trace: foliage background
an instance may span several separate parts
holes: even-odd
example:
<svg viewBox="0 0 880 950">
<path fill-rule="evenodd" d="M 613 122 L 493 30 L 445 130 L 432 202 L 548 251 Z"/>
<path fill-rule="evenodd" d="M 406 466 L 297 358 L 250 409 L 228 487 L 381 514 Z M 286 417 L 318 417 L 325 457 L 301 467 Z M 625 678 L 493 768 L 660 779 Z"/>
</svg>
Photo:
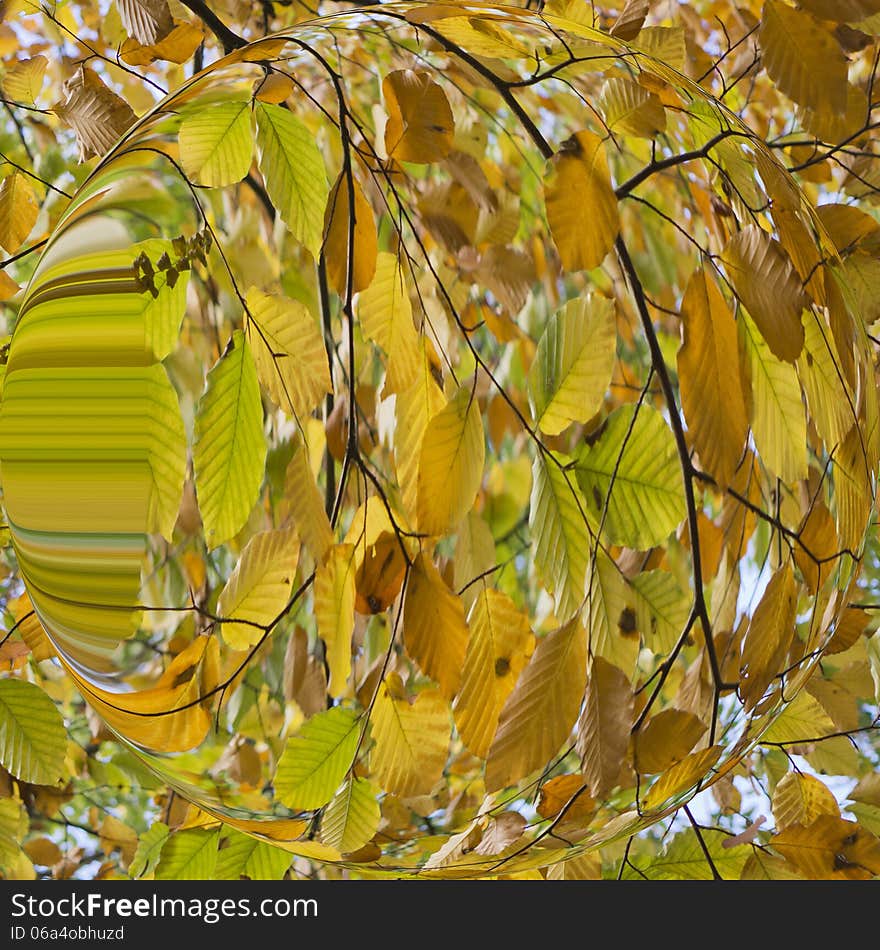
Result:
<svg viewBox="0 0 880 950">
<path fill-rule="evenodd" d="M 825 212 L 823 220 L 842 258 L 852 299 L 873 344 L 880 236 L 874 212 L 880 181 L 874 117 L 880 6 L 872 0 L 633 2 L 616 6 L 572 0 L 553 9 L 648 49 L 724 101 L 791 171 L 812 203 L 853 210 Z M 163 95 L 237 45 L 348 5 L 289 2 L 61 2 L 36 8 L 29 0 L 8 0 L 0 27 L 5 122 L 0 138 L 0 244 L 7 253 L 0 275 L 8 333 L 37 254 L 78 186 L 119 135 Z M 868 877 L 880 872 L 880 784 L 876 776 L 878 648 L 872 618 L 880 555 L 872 534 L 861 558 L 858 588 L 805 695 L 813 701 L 794 733 L 779 732 L 685 809 L 675 809 L 646 831 L 557 866 L 510 872 L 513 877 Z M 23 596 L 10 546 L 4 552 L 2 594 L 7 633 L 0 651 L 6 678 L 40 685 L 62 716 L 66 738 L 57 750 L 65 773 L 60 784 L 25 780 L 15 768 L 0 772 L 0 867 L 5 877 L 329 877 L 359 873 L 264 845 L 216 823 L 168 789 L 102 727 L 51 655 Z M 679 344 L 683 292 L 693 272 L 693 250 L 682 244 L 682 229 L 707 245 L 727 242 L 729 219 L 741 217 L 748 183 L 732 156 L 717 155 L 718 182 L 697 181 L 686 201 L 662 195 L 653 216 L 645 206 L 624 220 L 624 234 L 634 242 L 664 360 L 684 377 Z M 480 512 L 492 529 L 497 589 L 515 597 L 523 582 L 515 562 L 536 540 L 528 510 L 532 476 L 517 457 L 520 446 L 508 444 L 495 460 L 481 487 Z M 223 244 L 241 272 L 266 283 L 290 263 L 257 194 L 243 186 L 222 220 Z M 509 278 L 520 262 L 507 260 L 481 277 L 505 304 L 498 312 L 476 311 L 499 340 L 516 342 L 521 362 L 534 357 L 539 328 L 518 329 L 513 322 L 521 289 Z M 783 504 L 759 493 L 753 504 L 763 513 L 752 550 L 754 601 L 760 600 L 770 573 L 782 574 Z M 635 312 L 622 316 L 634 355 L 615 364 L 608 406 L 632 404 L 643 393 L 646 352 Z M 505 371 L 509 405 L 480 392 L 490 436 L 499 442 L 517 427 L 511 409 L 527 412 L 533 391 L 522 365 Z M 742 269 L 754 275 L 735 288 L 755 319 L 785 305 L 786 284 L 764 259 L 752 257 Z M 618 132 L 642 142 L 636 161 L 657 163 L 654 92 L 641 85 L 638 100 L 617 105 Z M 735 411 L 725 403 L 728 416 L 697 445 L 704 463 L 715 445 L 719 455 L 706 468 L 732 483 L 743 445 L 730 446 L 726 427 L 738 425 Z M 410 811 L 389 795 L 378 818 L 377 834 L 395 826 L 430 838 L 432 810 L 418 805 Z M 332 467 L 346 458 L 345 441 L 352 432 L 344 398 L 332 399 L 316 413 L 325 443 L 338 442 Z M 723 509 L 707 500 L 699 530 L 709 577 L 721 569 Z M 787 528 L 792 552 L 802 540 L 831 557 L 840 545 L 811 515 L 812 505 Z M 365 381 L 356 401 L 367 410 L 357 431 L 364 454 L 381 451 L 375 379 Z M 495 839 L 496 850 L 516 844 L 520 826 L 494 817 L 469 843 Z M 614 296 L 620 273 L 597 266 L 601 260 L 565 264 L 572 269 L 589 267 L 593 286 Z M 653 744 L 663 770 L 688 754 L 677 731 Z M 227 767 L 244 777 L 255 767 L 251 745 L 233 744 Z M 207 563 L 195 546 L 182 559 L 192 587 L 203 587 Z M 554 448 L 567 453 L 589 428 L 595 410 L 579 421 L 577 440 L 541 426 Z M 821 587 L 821 559 L 811 567 L 793 552 L 801 584 Z M 641 569 L 674 566 L 670 551 L 633 543 L 633 548 L 655 548 Z M 685 206 L 698 207 L 703 224 L 683 219 L 670 240 L 670 224 Z M 537 585 L 528 594 L 543 623 L 552 615 Z M 809 259 L 795 262 L 804 285 L 814 276 L 807 246 L 793 241 Z M 536 802 L 551 819 L 563 806 L 546 790 Z M 708 662 L 689 641 L 684 653 L 699 675 Z M 310 701 L 291 687 L 285 697 L 299 710 Z M 570 803 L 578 779 L 553 791 Z M 600 824 L 611 816 L 598 808 L 580 819 Z M 870 442 L 871 416 L 863 410 L 858 423 Z M 445 578 L 454 579 L 453 561 L 440 559 Z M 776 291 L 771 301 L 760 297 L 767 285 Z M 308 675 L 324 675 L 317 662 Z"/>
</svg>

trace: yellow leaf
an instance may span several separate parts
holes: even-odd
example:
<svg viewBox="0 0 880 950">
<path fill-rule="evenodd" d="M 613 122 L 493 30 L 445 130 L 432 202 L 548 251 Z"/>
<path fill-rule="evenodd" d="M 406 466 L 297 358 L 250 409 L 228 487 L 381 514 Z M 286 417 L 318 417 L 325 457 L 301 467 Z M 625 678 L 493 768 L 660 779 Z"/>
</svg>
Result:
<svg viewBox="0 0 880 950">
<path fill-rule="evenodd" d="M 808 12 L 793 9 L 779 0 L 765 0 L 758 34 L 764 67 L 779 89 L 802 107 L 841 114 L 846 108 L 847 60 L 836 39 Z"/>
<path fill-rule="evenodd" d="M 133 66 L 147 66 L 155 60 L 161 60 L 179 64 L 187 63 L 204 39 L 204 33 L 200 26 L 190 22 L 179 22 L 167 36 L 152 44 L 142 45 L 132 38 L 127 39 L 121 47 L 120 56 L 123 62 Z"/>
<path fill-rule="evenodd" d="M 295 82 L 288 76 L 279 72 L 273 72 L 254 81 L 254 99 L 270 104 L 279 104 L 285 101 L 295 90 Z"/>
<path fill-rule="evenodd" d="M 841 544 L 854 552 L 860 547 L 872 503 L 872 467 L 865 453 L 865 436 L 862 426 L 854 425 L 838 448 L 834 456 L 832 467 L 835 485 L 837 528 Z"/>
<path fill-rule="evenodd" d="M 844 375 L 833 335 L 821 315 L 809 310 L 806 315 L 805 342 L 804 349 L 796 364 L 798 374 L 805 393 L 810 414 L 830 454 L 857 422 L 855 405 Z"/>
<path fill-rule="evenodd" d="M 792 825 L 771 839 L 771 845 L 790 862 L 807 878 L 813 880 L 867 880 L 880 874 L 880 840 L 875 836 L 857 824 L 830 814 L 822 814 L 805 827 L 798 824 Z"/>
<path fill-rule="evenodd" d="M 707 726 L 700 718 L 692 713 L 677 709 L 664 709 L 652 717 L 635 735 L 634 750 L 634 760 L 637 771 L 643 774 L 652 774 L 664 771 L 688 755 L 696 743 L 706 730 Z"/>
<path fill-rule="evenodd" d="M 793 744 L 810 742 L 832 734 L 836 731 L 835 725 L 821 705 L 814 697 L 802 691 L 792 701 L 788 703 L 766 731 L 762 735 L 762 740 L 768 742 Z"/>
<path fill-rule="evenodd" d="M 16 170 L 5 177 L 0 185 L 0 246 L 11 254 L 16 252 L 31 232 L 36 222 L 39 211 L 39 205 L 36 193 L 25 175 Z"/>
<path fill-rule="evenodd" d="M 723 261 L 733 287 L 775 357 L 791 363 L 800 355 L 804 342 L 804 329 L 801 322 L 801 313 L 806 301 L 800 280 L 782 246 L 757 225 L 748 225 L 731 238 L 723 253 Z"/>
<path fill-rule="evenodd" d="M 323 842 L 333 847 L 343 854 L 352 854 L 370 841 L 377 830 L 381 817 L 380 807 L 377 801 L 377 790 L 366 779 L 349 777 L 327 807 L 321 821 L 321 837 Z"/>
<path fill-rule="evenodd" d="M 587 657 L 586 634 L 578 616 L 539 640 L 534 653 L 501 711 L 497 730 L 487 758 L 485 783 L 488 791 L 494 791 L 513 784 L 547 762 L 565 743 L 577 718 L 584 693 Z"/>
<path fill-rule="evenodd" d="M 790 561 L 786 561 L 785 565 L 774 573 L 751 619 L 742 647 L 740 695 L 747 711 L 757 704 L 776 675 L 780 672 L 794 637 L 797 606 L 797 591 Z"/>
<path fill-rule="evenodd" d="M 527 615 L 518 609 L 507 595 L 487 587 L 479 594 L 470 616 L 470 635 L 461 675 L 461 684 L 454 705 L 455 722 L 463 742 L 474 755 L 484 758 L 488 755 L 501 711 L 534 649 L 534 639 Z"/>
<path fill-rule="evenodd" d="M 772 810 L 778 831 L 783 831 L 793 825 L 809 826 L 815 819 L 824 814 L 840 817 L 840 809 L 834 795 L 828 787 L 817 778 L 807 774 L 790 771 L 777 784 L 774 790 L 772 800 Z"/>
<path fill-rule="evenodd" d="M 664 806 L 669 799 L 689 789 L 706 776 L 718 760 L 723 750 L 722 746 L 716 745 L 687 756 L 663 773 L 650 788 L 643 807 L 649 810 Z"/>
<path fill-rule="evenodd" d="M 683 341 L 678 354 L 678 370 L 683 411 L 688 424 L 688 434 L 700 457 L 701 466 L 716 478 L 718 484 L 725 488 L 731 481 L 741 458 L 748 431 L 748 421 L 740 374 L 736 324 L 729 307 L 715 281 L 701 268 L 690 278 L 681 306 Z"/>
<path fill-rule="evenodd" d="M 318 633 L 325 645 L 325 657 L 329 672 L 328 693 L 336 699 L 345 694 L 351 669 L 352 638 L 355 616 L 355 593 L 354 546 L 349 544 L 337 544 L 330 549 L 323 564 L 318 567 L 314 583 L 314 610 Z"/>
<path fill-rule="evenodd" d="M 414 384 L 419 373 L 421 354 L 418 335 L 413 320 L 411 303 L 400 255 L 383 252 L 377 256 L 375 275 L 369 287 L 360 292 L 357 303 L 357 315 L 364 333 L 387 353 L 386 388 L 387 392 L 401 394 Z"/>
<path fill-rule="evenodd" d="M 15 621 L 17 631 L 26 645 L 30 648 L 33 659 L 38 662 L 55 656 L 55 649 L 45 632 L 41 623 L 35 612 L 27 592 L 6 603 Z"/>
<path fill-rule="evenodd" d="M 45 56 L 38 54 L 31 58 L 17 62 L 12 67 L 8 69 L 3 77 L 2 85 L 7 97 L 16 102 L 28 105 L 33 105 L 41 90 L 44 83 L 48 61 Z"/>
<path fill-rule="evenodd" d="M 13 298 L 20 291 L 20 286 L 4 271 L 0 271 L 0 302 L 4 302 Z"/>
<path fill-rule="evenodd" d="M 253 153 L 253 135 L 251 125 L 250 102 L 247 98 L 213 103 L 207 108 L 197 108 L 184 116 L 179 133 L 180 163 L 189 178 L 206 187 L 222 187 L 242 180 L 250 169 Z"/>
<path fill-rule="evenodd" d="M 282 514 L 290 517 L 303 543 L 316 563 L 321 563 L 333 542 L 333 532 L 324 507 L 324 503 L 309 465 L 308 454 L 301 439 L 297 438 L 294 444 L 293 454 L 288 464 L 285 477 L 284 498 L 285 509 Z"/>
<path fill-rule="evenodd" d="M 604 145 L 599 137 L 588 131 L 581 131 L 569 138 L 554 157 L 544 183 L 547 220 L 564 269 L 568 271 L 594 268 L 599 266 L 612 247 L 620 229 L 617 199 L 612 187 Z"/>
<path fill-rule="evenodd" d="M 629 679 L 620 669 L 598 656 L 593 661 L 587 684 L 584 704 L 578 723 L 577 753 L 581 758 L 583 773 L 592 794 L 597 799 L 602 799 L 615 788 L 626 760 L 634 709 L 634 697 Z"/>
<path fill-rule="evenodd" d="M 94 685 L 79 675 L 75 667 L 67 667 L 83 696 L 110 726 L 133 742 L 167 753 L 189 751 L 201 744 L 212 725 L 212 717 L 199 700 L 209 698 L 219 681 L 218 642 L 214 637 L 198 636 L 172 660 L 154 687 L 129 693 L 112 692 Z"/>
<path fill-rule="evenodd" d="M 418 472 L 424 435 L 430 421 L 445 405 L 444 393 L 434 378 L 424 339 L 422 337 L 415 380 L 405 392 L 398 393 L 395 402 L 395 415 L 396 427 L 394 443 L 395 466 L 403 504 L 411 523 L 416 523 L 418 514 Z"/>
<path fill-rule="evenodd" d="M 596 808 L 596 802 L 586 790 L 586 781 L 583 775 L 575 773 L 557 776 L 541 785 L 539 801 L 536 810 L 543 818 L 554 819 L 564 810 L 564 817 L 566 821 L 586 818 L 592 815 Z"/>
<path fill-rule="evenodd" d="M 615 561 L 599 548 L 589 564 L 586 587 L 586 614 L 589 618 L 589 642 L 590 654 L 594 657 L 600 657 L 622 670 L 628 676 L 634 672 L 642 639 L 631 607 L 632 593 Z"/>
<path fill-rule="evenodd" d="M 259 378 L 266 388 L 274 403 L 287 413 L 304 422 L 325 395 L 332 392 L 328 359 L 321 330 L 306 306 L 299 301 L 279 295 L 268 295 L 252 286 L 245 295 L 250 318 L 247 322 L 247 336 L 252 348 Z"/>
<path fill-rule="evenodd" d="M 821 19 L 831 20 L 841 23 L 857 23 L 874 15 L 880 13 L 880 0 L 800 0 L 799 5 Z"/>
<path fill-rule="evenodd" d="M 747 313 L 740 311 L 739 323 L 744 387 L 750 407 L 750 419 L 753 436 L 763 462 L 774 475 L 786 482 L 792 482 L 807 476 L 807 438 L 806 421 L 800 386 L 794 366 L 775 357 Z"/>
<path fill-rule="evenodd" d="M 485 455 L 485 442 L 481 415 L 475 394 L 469 389 L 463 388 L 428 422 L 423 439 L 418 471 L 418 528 L 427 535 L 441 535 L 453 530 L 474 504 L 482 480 Z"/>
<path fill-rule="evenodd" d="M 389 73 L 383 80 L 382 87 L 388 118 L 385 129 L 385 147 L 388 158 L 415 163 L 430 163 L 444 158 L 451 151 L 454 134 L 454 121 L 449 103 L 441 87 L 431 80 L 428 72 L 403 69 Z"/>
<path fill-rule="evenodd" d="M 342 298 L 347 298 L 349 290 L 349 271 L 351 271 L 351 294 L 360 292 L 370 285 L 376 269 L 378 249 L 375 218 L 370 205 L 353 173 L 348 174 L 343 170 L 330 192 L 325 213 L 324 232 L 324 250 L 329 281 Z M 351 247 L 349 241 L 352 218 L 354 222 Z"/>
<path fill-rule="evenodd" d="M 423 690 L 412 704 L 405 698 L 399 698 L 391 692 L 386 681 L 380 688 L 371 718 L 371 734 L 375 742 L 371 755 L 371 774 L 384 789 L 404 798 L 429 794 L 442 775 L 448 754 L 450 734 L 449 705 L 437 690 Z"/>
<path fill-rule="evenodd" d="M 608 127 L 612 130 L 647 138 L 652 138 L 666 129 L 666 114 L 663 104 L 657 95 L 635 81 L 622 77 L 613 77 L 606 82 L 601 93 L 599 105 Z"/>
<path fill-rule="evenodd" d="M 437 682 L 442 695 L 451 700 L 457 692 L 469 639 L 469 633 L 462 601 L 448 587 L 436 567 L 424 553 L 420 553 L 415 560 L 408 580 L 404 604 L 403 629 L 403 640 L 406 651 L 416 662 L 423 672 Z"/>
<path fill-rule="evenodd" d="M 835 527 L 835 521 L 822 500 L 816 500 L 811 506 L 799 532 L 800 543 L 794 549 L 795 563 L 801 571 L 807 584 L 813 592 L 817 592 L 836 567 L 836 558 L 840 549 L 840 544 Z"/>
</svg>

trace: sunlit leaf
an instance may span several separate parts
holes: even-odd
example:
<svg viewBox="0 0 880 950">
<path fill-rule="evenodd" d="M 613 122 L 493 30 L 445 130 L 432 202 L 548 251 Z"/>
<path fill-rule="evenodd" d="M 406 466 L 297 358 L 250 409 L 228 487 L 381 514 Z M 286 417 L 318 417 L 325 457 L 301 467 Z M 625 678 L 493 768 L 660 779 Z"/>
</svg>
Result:
<svg viewBox="0 0 880 950">
<path fill-rule="evenodd" d="M 589 295 L 570 302 L 550 318 L 539 342 L 529 376 L 529 388 L 538 427 L 547 435 L 556 435 L 573 422 L 587 422 L 599 409 L 610 383 L 615 356 L 616 330 L 613 302 L 605 298 Z"/>
<path fill-rule="evenodd" d="M 586 682 L 586 633 L 576 616 L 566 624 L 538 640 L 535 650 L 500 713 L 498 727 L 487 758 L 486 787 L 491 791 L 511 785 L 537 768 L 561 748 L 576 721 Z M 554 684 L 552 689 L 547 688 L 548 683 Z"/>
<path fill-rule="evenodd" d="M 247 543 L 217 602 L 217 612 L 224 622 L 221 627 L 223 639 L 234 650 L 246 650 L 259 640 L 274 622 L 288 602 L 292 591 L 298 562 L 299 546 L 295 533 L 290 530 L 260 532 Z"/>
<path fill-rule="evenodd" d="M 314 716 L 305 723 L 297 735 L 288 739 L 278 764 L 274 780 L 276 796 L 287 806 L 295 810 L 319 808 L 329 802 L 353 765 L 361 727 L 360 718 L 354 709 L 336 706 Z"/>
<path fill-rule="evenodd" d="M 658 412 L 647 406 L 627 405 L 612 413 L 598 441 L 581 451 L 576 463 L 575 471 L 587 505 L 598 523 L 602 523 L 604 533 L 611 541 L 640 549 L 646 549 L 664 540 L 684 519 L 686 512 L 681 471 L 672 431 Z"/>
<path fill-rule="evenodd" d="M 404 603 L 403 628 L 403 640 L 406 651 L 416 662 L 422 671 L 437 682 L 442 695 L 451 700 L 457 692 L 468 645 L 469 632 L 462 601 L 449 589 L 434 564 L 420 553 L 415 560 L 409 576 Z"/>
<path fill-rule="evenodd" d="M 739 357 L 736 326 L 732 312 L 714 280 L 701 268 L 690 278 L 681 306 L 683 339 L 677 362 L 683 411 L 688 424 L 688 433 L 699 455 L 701 465 L 724 487 L 729 484 L 739 463 L 748 431 L 748 419 L 739 370 Z"/>
<path fill-rule="evenodd" d="M 236 330 L 225 352 L 208 374 L 206 388 L 196 411 L 193 456 L 196 488 L 208 545 L 213 548 L 234 536 L 242 527 L 258 497 L 263 478 L 267 448 L 262 427 L 262 409 L 256 367 L 251 350 L 242 332 Z"/>
<path fill-rule="evenodd" d="M 378 791 L 368 780 L 361 778 L 349 778 L 330 803 L 324 813 L 321 825 L 321 837 L 324 842 L 335 848 L 342 854 L 349 854 L 356 851 L 370 841 L 377 830 L 381 817 L 381 813 L 377 798 Z"/>
<path fill-rule="evenodd" d="M 303 123 L 289 110 L 277 105 L 257 102 L 254 106 L 259 167 L 264 179 L 267 191 L 280 216 L 292 233 L 317 259 L 321 244 L 325 209 L 327 205 L 329 188 L 324 162 L 313 135 Z"/>
<path fill-rule="evenodd" d="M 382 87 L 388 118 L 385 128 L 385 147 L 388 157 L 401 161 L 428 163 L 440 160 L 449 153 L 453 142 L 454 122 L 450 105 L 442 88 L 433 81 L 427 72 L 404 69 L 392 71 L 383 78 Z"/>
<path fill-rule="evenodd" d="M 777 784 L 774 790 L 772 800 L 772 808 L 777 830 L 782 831 L 793 825 L 807 826 L 822 814 L 840 816 L 840 810 L 834 795 L 828 787 L 818 779 L 808 774 L 793 771 L 786 774 Z"/>
<path fill-rule="evenodd" d="M 469 619 L 470 636 L 461 674 L 461 683 L 454 705 L 455 722 L 464 743 L 476 755 L 485 758 L 488 754 L 497 726 L 500 713 L 534 648 L 534 639 L 526 613 L 518 610 L 509 596 L 487 587 L 478 596 Z"/>
<path fill-rule="evenodd" d="M 239 181 L 247 175 L 252 162 L 253 140 L 249 99 L 217 102 L 209 108 L 198 109 L 187 115 L 181 124 L 179 135 L 181 163 L 187 175 L 199 184 L 210 187 L 222 187 Z"/>
<path fill-rule="evenodd" d="M 482 481 L 485 452 L 485 440 L 481 415 L 473 393 L 464 387 L 427 424 L 421 450 L 418 473 L 418 522 L 420 530 L 428 534 L 444 534 L 454 528 L 472 506 Z"/>
<path fill-rule="evenodd" d="M 17 171 L 13 171 L 0 183 L 0 247 L 11 253 L 17 251 L 34 228 L 39 211 L 39 203 L 33 186 L 25 175 Z"/>
<path fill-rule="evenodd" d="M 269 295 L 253 287 L 247 291 L 246 300 L 250 316 L 247 325 L 247 338 L 251 346 L 258 375 L 276 405 L 303 422 L 326 394 L 332 392 L 327 353 L 318 323 L 302 302 L 278 295 Z"/>
<path fill-rule="evenodd" d="M 354 548 L 351 544 L 333 545 L 328 553 L 325 562 L 317 569 L 314 585 L 314 610 L 318 633 L 324 642 L 326 661 L 329 672 L 328 693 L 335 698 L 345 694 L 351 668 L 352 638 L 355 620 L 355 593 Z"/>
<path fill-rule="evenodd" d="M 592 132 L 582 130 L 566 140 L 552 161 L 544 184 L 547 220 L 564 268 L 568 270 L 590 269 L 599 266 L 612 247 L 620 229 L 617 199 L 611 184 L 604 142 Z"/>
<path fill-rule="evenodd" d="M 59 782 L 65 773 L 64 763 L 67 741 L 63 718 L 53 702 L 45 692 L 34 684 L 14 678 L 2 678 L 0 682 L 0 764 L 18 780 L 35 784 L 53 785 Z"/>
</svg>

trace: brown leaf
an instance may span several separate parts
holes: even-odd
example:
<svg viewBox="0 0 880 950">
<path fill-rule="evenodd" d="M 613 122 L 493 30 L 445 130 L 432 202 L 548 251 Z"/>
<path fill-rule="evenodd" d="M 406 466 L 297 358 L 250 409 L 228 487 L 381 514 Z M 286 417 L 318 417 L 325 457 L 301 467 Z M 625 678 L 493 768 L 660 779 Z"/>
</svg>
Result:
<svg viewBox="0 0 880 950">
<path fill-rule="evenodd" d="M 505 811 L 490 820 L 479 844 L 475 849 L 475 853 L 483 855 L 494 855 L 502 852 L 521 838 L 527 823 L 525 818 L 517 812 L 511 811 Z"/>
<path fill-rule="evenodd" d="M 60 119 L 74 130 L 80 147 L 80 163 L 92 156 L 102 156 L 114 146 L 119 138 L 136 119 L 131 107 L 119 96 L 105 85 L 101 78 L 92 70 L 83 66 L 61 86 L 65 97 L 51 108 Z"/>
<path fill-rule="evenodd" d="M 167 36 L 174 29 L 174 22 L 166 0 L 117 0 L 117 9 L 125 31 L 140 44 L 147 45 L 153 44 Z"/>
<path fill-rule="evenodd" d="M 634 709 L 633 691 L 629 679 L 621 670 L 601 657 L 595 657 L 593 662 L 587 685 L 585 700 L 578 724 L 577 752 L 582 761 L 583 771 L 592 795 L 597 799 L 602 799 L 616 786 L 626 760 Z"/>
<path fill-rule="evenodd" d="M 305 716 L 309 717 L 326 708 L 326 677 L 324 668 L 308 651 L 308 635 L 304 629 L 297 626 L 290 635 L 285 652 L 283 683 L 285 700 L 295 701 Z"/>
<path fill-rule="evenodd" d="M 731 238 L 723 253 L 724 264 L 737 295 L 750 314 L 771 351 L 779 359 L 794 363 L 803 348 L 805 334 L 800 315 L 806 303 L 800 280 L 782 246 L 757 225 L 748 225 Z"/>
<path fill-rule="evenodd" d="M 375 217 L 373 211 L 356 178 L 348 176 L 343 170 L 330 192 L 325 215 L 324 252 L 326 256 L 328 277 L 332 285 L 342 297 L 346 297 L 350 269 L 352 283 L 351 292 L 356 293 L 368 287 L 373 278 L 376 268 L 378 249 Z M 350 228 L 353 232 L 351 248 L 349 244 Z"/>
</svg>

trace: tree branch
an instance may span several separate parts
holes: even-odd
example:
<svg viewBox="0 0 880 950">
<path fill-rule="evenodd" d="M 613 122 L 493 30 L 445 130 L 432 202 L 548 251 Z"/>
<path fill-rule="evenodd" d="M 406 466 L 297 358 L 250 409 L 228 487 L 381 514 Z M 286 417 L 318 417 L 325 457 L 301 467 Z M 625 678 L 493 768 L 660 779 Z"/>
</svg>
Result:
<svg viewBox="0 0 880 950">
<path fill-rule="evenodd" d="M 181 0 L 182 5 L 186 7 L 199 17 L 217 38 L 220 42 L 226 55 L 236 49 L 244 47 L 248 43 L 245 39 L 235 33 L 227 26 L 219 18 L 207 5 L 203 0 Z"/>
</svg>

